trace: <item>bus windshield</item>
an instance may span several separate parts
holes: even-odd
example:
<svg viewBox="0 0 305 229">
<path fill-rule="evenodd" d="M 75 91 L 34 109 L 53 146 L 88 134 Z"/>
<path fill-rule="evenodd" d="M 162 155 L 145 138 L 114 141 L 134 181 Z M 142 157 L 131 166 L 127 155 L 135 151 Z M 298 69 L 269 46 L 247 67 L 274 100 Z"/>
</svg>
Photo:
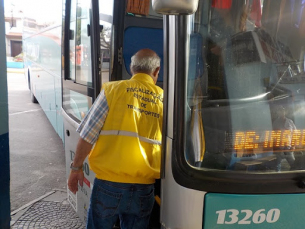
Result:
<svg viewBox="0 0 305 229">
<path fill-rule="evenodd" d="M 272 172 L 285 172 L 305 169 L 305 77 L 304 66 L 305 42 L 305 1 L 249 0 L 244 1 L 224 0 L 214 0 L 212 1 L 200 1 L 197 12 L 189 17 L 188 24 L 188 41 L 187 50 L 188 54 L 187 87 L 185 112 L 185 158 L 189 165 L 204 170 L 223 170 L 272 173 Z"/>
</svg>

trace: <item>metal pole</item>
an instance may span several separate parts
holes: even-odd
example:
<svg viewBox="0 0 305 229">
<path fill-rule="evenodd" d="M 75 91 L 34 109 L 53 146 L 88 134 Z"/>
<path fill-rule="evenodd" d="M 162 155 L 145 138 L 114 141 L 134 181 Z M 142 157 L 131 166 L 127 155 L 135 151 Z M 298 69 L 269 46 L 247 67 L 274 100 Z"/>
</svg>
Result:
<svg viewBox="0 0 305 229">
<path fill-rule="evenodd" d="M 5 33 L 4 10 L 4 1 L 0 0 L 0 182 L 1 186 L 0 193 L 0 229 L 9 229 L 10 227 L 10 188 L 9 190 L 10 184 L 9 158 L 9 145 L 8 112 L 8 104 L 7 81 L 7 75 L 5 39 Z"/>
</svg>

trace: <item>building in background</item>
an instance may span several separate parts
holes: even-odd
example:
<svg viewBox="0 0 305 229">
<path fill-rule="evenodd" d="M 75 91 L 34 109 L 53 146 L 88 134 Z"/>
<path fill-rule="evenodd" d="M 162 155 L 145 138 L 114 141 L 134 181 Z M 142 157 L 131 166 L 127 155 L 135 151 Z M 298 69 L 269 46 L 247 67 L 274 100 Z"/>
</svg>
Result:
<svg viewBox="0 0 305 229">
<path fill-rule="evenodd" d="M 5 0 L 4 8 L 5 20 L 5 27 L 6 49 L 6 53 L 8 57 L 15 57 L 20 54 L 22 53 L 22 29 L 23 21 L 22 23 L 23 13 L 22 8 L 21 1 L 17 0 Z"/>
</svg>

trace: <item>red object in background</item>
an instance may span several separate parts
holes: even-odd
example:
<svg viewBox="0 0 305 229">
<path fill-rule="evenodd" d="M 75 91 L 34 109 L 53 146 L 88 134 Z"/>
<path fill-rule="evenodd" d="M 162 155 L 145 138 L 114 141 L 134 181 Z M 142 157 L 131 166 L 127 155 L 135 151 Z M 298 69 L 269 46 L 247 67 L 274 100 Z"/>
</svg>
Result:
<svg viewBox="0 0 305 229">
<path fill-rule="evenodd" d="M 232 0 L 213 0 L 212 3 L 212 7 L 222 9 L 230 9 L 232 5 Z"/>
<path fill-rule="evenodd" d="M 252 4 L 250 16 L 252 20 L 254 20 L 256 26 L 259 27 L 261 26 L 262 11 L 261 6 L 261 0 L 253 0 L 253 3 Z"/>
<path fill-rule="evenodd" d="M 261 0 L 253 0 L 252 3 L 250 15 L 251 19 L 254 21 L 256 26 L 259 27 L 261 26 L 262 11 L 261 6 Z M 232 0 L 212 0 L 212 7 L 220 9 L 230 9 L 232 5 Z"/>
<path fill-rule="evenodd" d="M 84 182 L 90 189 L 90 181 L 84 177 L 83 183 Z"/>
<path fill-rule="evenodd" d="M 76 46 L 76 65 L 81 66 L 82 62 L 82 58 L 83 46 Z"/>
</svg>

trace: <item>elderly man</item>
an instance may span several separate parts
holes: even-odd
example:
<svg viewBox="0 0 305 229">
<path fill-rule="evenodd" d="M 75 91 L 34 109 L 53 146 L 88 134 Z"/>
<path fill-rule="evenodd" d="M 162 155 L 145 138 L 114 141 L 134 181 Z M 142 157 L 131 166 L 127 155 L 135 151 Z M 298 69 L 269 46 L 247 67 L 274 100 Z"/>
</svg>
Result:
<svg viewBox="0 0 305 229">
<path fill-rule="evenodd" d="M 88 154 L 90 167 L 96 175 L 92 192 L 88 216 L 87 228 L 94 228 L 99 229 L 104 228 L 111 229 L 119 217 L 121 229 L 141 229 L 148 228 L 149 220 L 154 202 L 154 185 L 155 179 L 159 178 L 160 172 L 161 135 L 163 114 L 163 90 L 156 85 L 160 68 L 160 58 L 155 52 L 149 49 L 142 49 L 132 56 L 130 68 L 132 75 L 132 79 L 104 83 L 100 94 L 77 130 L 81 134 L 77 146 L 75 158 L 71 164 L 71 170 L 68 182 L 69 189 L 75 194 L 78 190 L 78 183 L 82 186 L 84 176 L 82 166 L 84 160 Z"/>
</svg>

